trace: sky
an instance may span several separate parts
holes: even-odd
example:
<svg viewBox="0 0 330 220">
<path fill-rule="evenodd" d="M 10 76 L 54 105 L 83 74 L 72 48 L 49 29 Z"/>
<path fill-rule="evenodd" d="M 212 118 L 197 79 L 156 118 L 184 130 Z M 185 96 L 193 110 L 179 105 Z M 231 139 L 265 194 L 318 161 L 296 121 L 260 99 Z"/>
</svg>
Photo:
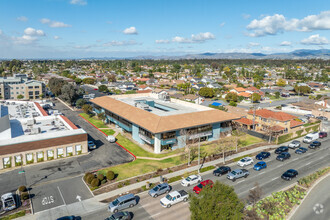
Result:
<svg viewBox="0 0 330 220">
<path fill-rule="evenodd" d="M 122 57 L 149 56 L 195 54 L 208 52 L 217 53 L 240 52 L 272 53 L 289 52 L 298 49 L 328 49 L 330 42 L 330 4 L 328 0 L 278 0 L 274 1 L 256 0 L 122 0 L 116 1 L 112 0 L 0 0 L 0 58 L 9 59 L 45 59 Z"/>
</svg>

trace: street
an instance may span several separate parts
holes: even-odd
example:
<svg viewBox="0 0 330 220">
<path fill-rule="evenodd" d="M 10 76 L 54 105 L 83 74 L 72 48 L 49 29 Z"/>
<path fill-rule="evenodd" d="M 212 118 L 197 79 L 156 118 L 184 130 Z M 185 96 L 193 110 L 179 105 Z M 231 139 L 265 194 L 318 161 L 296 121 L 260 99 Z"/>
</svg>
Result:
<svg viewBox="0 0 330 220">
<path fill-rule="evenodd" d="M 210 179 L 214 181 L 218 180 L 229 185 L 234 187 L 235 191 L 241 199 L 246 199 L 249 193 L 249 190 L 253 188 L 257 182 L 258 182 L 263 192 L 263 197 L 269 196 L 273 192 L 279 191 L 283 188 L 292 184 L 300 178 L 308 175 L 318 170 L 319 169 L 330 165 L 328 158 L 330 149 L 330 138 L 321 140 L 322 144 L 320 149 L 315 150 L 309 149 L 305 154 L 299 155 L 295 154 L 294 150 L 290 149 L 291 157 L 290 159 L 283 162 L 277 161 L 275 151 L 271 151 L 272 156 L 264 161 L 268 164 L 268 168 L 260 171 L 253 170 L 253 166 L 245 167 L 251 174 L 246 178 L 239 179 L 235 182 L 229 181 L 226 176 L 217 177 L 213 176 L 212 171 L 207 172 L 202 175 L 203 180 Z M 178 219 L 178 215 L 182 219 L 190 219 L 189 203 L 182 203 L 184 202 L 175 205 L 168 209 L 161 206 L 159 201 L 164 195 L 160 196 L 157 198 L 152 198 L 145 192 L 139 195 L 141 200 L 138 205 L 132 208 L 126 210 L 134 213 L 134 219 L 155 219 L 159 220 L 166 219 Z M 95 212 L 97 216 L 91 212 L 81 216 L 84 219 L 102 219 L 109 216 L 111 214 L 104 206 L 101 209 Z M 295 169 L 299 172 L 299 176 L 297 179 L 290 181 L 281 180 L 281 176 L 287 169 Z M 191 193 L 194 186 L 186 187 L 181 186 L 180 182 L 177 182 L 171 185 L 173 190 L 179 190 L 184 189 L 190 191 Z M 236 164 L 231 166 L 232 170 L 239 168 Z M 302 144 L 303 147 L 307 147 L 307 144 Z"/>
</svg>

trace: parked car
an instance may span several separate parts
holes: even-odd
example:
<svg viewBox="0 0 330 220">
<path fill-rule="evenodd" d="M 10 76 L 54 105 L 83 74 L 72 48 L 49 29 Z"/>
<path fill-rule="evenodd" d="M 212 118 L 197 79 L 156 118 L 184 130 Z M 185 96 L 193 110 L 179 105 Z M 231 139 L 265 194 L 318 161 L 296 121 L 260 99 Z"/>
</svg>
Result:
<svg viewBox="0 0 330 220">
<path fill-rule="evenodd" d="M 189 176 L 185 179 L 181 181 L 181 185 L 184 186 L 188 186 L 198 183 L 202 181 L 202 177 L 199 175 L 191 175 Z"/>
<path fill-rule="evenodd" d="M 304 117 L 310 118 L 314 118 L 316 117 L 312 114 L 307 114 L 303 116 L 306 116 Z"/>
<path fill-rule="evenodd" d="M 92 141 L 88 141 L 88 149 L 91 150 L 96 149 L 96 146 L 94 142 Z"/>
<path fill-rule="evenodd" d="M 64 216 L 62 217 L 56 219 L 58 220 L 81 220 L 81 217 L 77 216 Z"/>
<path fill-rule="evenodd" d="M 118 212 L 112 215 L 105 220 L 131 220 L 132 218 L 131 214 L 129 212 L 125 211 L 123 212 Z"/>
<path fill-rule="evenodd" d="M 320 132 L 319 134 L 319 138 L 323 138 L 327 137 L 327 132 Z"/>
<path fill-rule="evenodd" d="M 226 174 L 231 171 L 231 168 L 227 166 L 222 166 L 213 171 L 213 175 L 216 176 L 221 176 L 225 174 Z"/>
<path fill-rule="evenodd" d="M 239 162 L 238 160 L 237 165 L 242 167 L 253 164 L 254 161 L 253 160 L 251 157 L 246 157 L 242 158 Z"/>
<path fill-rule="evenodd" d="M 316 117 L 316 119 L 323 120 L 324 121 L 328 121 L 328 118 L 324 116 L 320 116 Z"/>
<path fill-rule="evenodd" d="M 297 154 L 302 154 L 308 151 L 308 149 L 303 147 L 298 148 L 295 152 Z"/>
<path fill-rule="evenodd" d="M 134 194 L 128 194 L 119 197 L 112 202 L 110 202 L 108 206 L 108 210 L 111 212 L 116 213 L 121 210 L 131 207 L 135 206 L 137 203 L 137 201 Z"/>
<path fill-rule="evenodd" d="M 290 169 L 286 171 L 286 172 L 282 174 L 281 178 L 285 180 L 290 180 L 295 177 L 298 176 L 298 172 L 297 171 L 293 169 Z"/>
<path fill-rule="evenodd" d="M 167 193 L 171 190 L 170 186 L 166 183 L 161 183 L 163 184 L 159 184 L 150 190 L 149 191 L 148 193 L 150 196 L 155 198 L 162 194 Z"/>
<path fill-rule="evenodd" d="M 281 146 L 275 150 L 276 155 L 277 154 L 280 154 L 284 152 L 288 152 L 289 150 L 289 148 L 285 146 Z"/>
<path fill-rule="evenodd" d="M 291 157 L 290 153 L 286 152 L 282 152 L 284 153 L 279 154 L 276 159 L 283 162 L 285 160 L 290 158 Z"/>
<path fill-rule="evenodd" d="M 316 149 L 316 148 L 321 146 L 321 142 L 317 141 L 315 141 L 313 142 L 309 145 L 310 150 L 311 149 Z"/>
<path fill-rule="evenodd" d="M 319 133 L 317 132 L 312 132 L 314 133 L 307 134 L 303 140 L 304 143 L 311 143 L 313 141 L 318 139 L 319 137 Z"/>
<path fill-rule="evenodd" d="M 271 156 L 270 152 L 260 152 L 260 153 L 256 155 L 256 159 L 258 160 L 262 160 L 267 158 Z"/>
<path fill-rule="evenodd" d="M 300 141 L 296 140 L 293 141 L 287 146 L 292 149 L 299 148 L 301 145 Z"/>
<path fill-rule="evenodd" d="M 168 194 L 163 198 L 160 200 L 160 204 L 164 207 L 166 208 L 170 208 L 173 205 L 183 201 L 185 202 L 188 201 L 189 194 L 184 190 L 179 190 L 181 191 L 174 191 Z"/>
<path fill-rule="evenodd" d="M 213 181 L 209 179 L 207 180 L 205 180 L 200 183 L 193 188 L 193 191 L 197 194 L 198 194 L 204 189 L 202 188 L 208 187 L 212 188 L 213 186 Z"/>
<path fill-rule="evenodd" d="M 227 173 L 227 178 L 233 181 L 233 182 L 237 180 L 236 179 L 244 177 L 245 178 L 249 175 L 249 171 L 245 169 L 235 169 L 237 170 L 231 171 L 228 175 Z"/>
<path fill-rule="evenodd" d="M 7 194 L 3 194 L 1 197 L 2 206 L 4 211 L 8 211 L 12 210 L 16 208 L 16 204 L 15 199 L 13 193 L 5 193 Z"/>
<path fill-rule="evenodd" d="M 254 170 L 259 171 L 259 170 L 267 168 L 267 166 L 266 162 L 262 161 L 261 161 L 257 163 L 256 163 L 253 168 Z"/>
</svg>

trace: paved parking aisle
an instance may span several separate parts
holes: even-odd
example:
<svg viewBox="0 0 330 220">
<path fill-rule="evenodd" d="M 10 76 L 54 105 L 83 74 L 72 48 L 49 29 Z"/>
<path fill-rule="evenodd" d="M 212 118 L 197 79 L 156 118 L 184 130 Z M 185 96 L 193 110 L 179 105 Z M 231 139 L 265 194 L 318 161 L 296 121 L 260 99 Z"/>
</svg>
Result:
<svg viewBox="0 0 330 220">
<path fill-rule="evenodd" d="M 84 200 L 88 199 L 93 197 L 91 193 L 82 180 L 80 176 L 75 178 L 61 181 L 37 186 L 31 190 L 32 198 L 33 209 L 34 213 L 40 212 L 57 207 L 64 206 Z"/>
</svg>

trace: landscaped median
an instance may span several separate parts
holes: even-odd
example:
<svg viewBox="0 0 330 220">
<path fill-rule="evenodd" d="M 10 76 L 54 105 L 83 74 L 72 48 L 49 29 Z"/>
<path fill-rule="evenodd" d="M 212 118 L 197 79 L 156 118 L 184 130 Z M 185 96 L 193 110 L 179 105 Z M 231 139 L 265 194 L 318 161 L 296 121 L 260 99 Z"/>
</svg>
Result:
<svg viewBox="0 0 330 220">
<path fill-rule="evenodd" d="M 296 185 L 286 190 L 272 193 L 272 195 L 263 199 L 258 202 L 253 206 L 247 207 L 247 210 L 256 212 L 257 216 L 261 219 L 269 218 L 270 220 L 275 219 L 286 219 L 291 210 L 301 203 L 301 202 L 306 195 L 312 185 L 321 177 L 329 173 L 330 171 L 330 166 L 319 170 L 314 173 L 300 179 Z"/>
</svg>

